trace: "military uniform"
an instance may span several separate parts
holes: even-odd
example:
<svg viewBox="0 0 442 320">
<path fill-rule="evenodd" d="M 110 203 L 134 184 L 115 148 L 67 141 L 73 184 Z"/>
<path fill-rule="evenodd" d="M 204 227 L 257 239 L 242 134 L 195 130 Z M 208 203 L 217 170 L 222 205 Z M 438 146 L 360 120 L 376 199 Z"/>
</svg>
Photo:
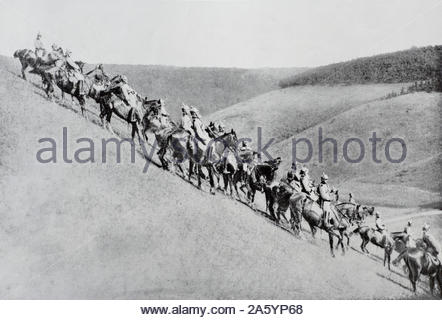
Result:
<svg viewBox="0 0 442 320">
<path fill-rule="evenodd" d="M 318 187 L 319 201 L 320 206 L 324 213 L 324 225 L 327 229 L 329 227 L 329 223 L 331 214 L 332 214 L 331 209 L 331 204 L 330 189 L 326 181 L 324 180 L 323 179 Z"/>
<path fill-rule="evenodd" d="M 422 239 L 423 241 L 427 246 L 427 247 L 426 251 L 431 254 L 431 255 L 437 259 L 440 252 L 440 246 L 436 239 L 430 234 L 428 232 L 424 232 L 423 235 Z"/>
<path fill-rule="evenodd" d="M 37 58 L 41 58 L 43 57 L 46 50 L 43 42 L 41 39 L 41 35 L 39 34 L 38 33 L 37 37 L 34 42 L 35 52 Z"/>
<path fill-rule="evenodd" d="M 192 127 L 192 119 L 190 115 L 190 109 L 188 106 L 184 105 L 183 104 L 182 109 L 183 113 L 182 114 L 181 122 L 180 124 L 182 128 L 188 132 L 193 136 L 194 136 L 193 130 Z"/>
</svg>

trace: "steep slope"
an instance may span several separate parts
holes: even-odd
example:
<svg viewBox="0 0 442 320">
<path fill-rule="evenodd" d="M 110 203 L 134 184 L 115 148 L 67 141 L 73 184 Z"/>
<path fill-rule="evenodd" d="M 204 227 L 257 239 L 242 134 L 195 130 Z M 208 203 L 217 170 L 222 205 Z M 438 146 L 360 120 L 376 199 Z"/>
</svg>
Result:
<svg viewBox="0 0 442 320">
<path fill-rule="evenodd" d="M 23 81 L 0 66 L 0 235 L 2 262 L 0 269 L 0 295 L 3 299 L 18 298 L 144 298 L 241 298 L 278 299 L 371 298 L 409 298 L 408 281 L 404 276 L 386 271 L 376 258 L 370 259 L 352 250 L 344 257 L 330 258 L 325 241 L 299 240 L 275 227 L 246 207 L 219 194 L 214 196 L 199 191 L 179 178 L 151 165 L 147 174 L 142 174 L 144 160 L 137 155 L 135 163 L 130 163 L 126 155 L 120 164 L 115 163 L 115 152 L 109 149 L 107 163 L 102 164 L 100 139 L 112 137 L 107 132 L 68 109 L 44 99 L 39 88 Z M 71 158 L 75 150 L 86 145 L 75 140 L 87 136 L 95 142 L 95 163 L 63 163 L 62 156 L 62 127 L 68 129 L 67 154 Z M 41 164 L 36 161 L 36 152 L 49 144 L 37 143 L 42 137 L 53 137 L 57 142 L 57 163 Z M 96 115 L 90 114 L 93 121 Z"/>
</svg>

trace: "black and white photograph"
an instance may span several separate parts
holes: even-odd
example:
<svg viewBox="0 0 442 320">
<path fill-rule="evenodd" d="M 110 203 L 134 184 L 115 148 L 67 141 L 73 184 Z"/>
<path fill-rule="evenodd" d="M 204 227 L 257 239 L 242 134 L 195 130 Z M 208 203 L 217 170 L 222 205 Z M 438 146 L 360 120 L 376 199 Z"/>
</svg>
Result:
<svg viewBox="0 0 442 320">
<path fill-rule="evenodd" d="M 359 301 L 406 300 L 418 309 L 423 300 L 439 301 L 442 297 L 441 245 L 442 241 L 442 159 L 441 136 L 442 92 L 442 0 L 314 0 L 256 0 L 87 0 L 0 0 L 0 300 L 16 300 L 140 300 L 134 312 L 144 319 L 164 313 L 148 301 L 170 301 L 166 314 L 209 318 L 224 315 L 224 319 L 241 317 L 239 310 L 227 302 L 247 301 L 240 313 L 285 317 L 307 316 L 328 300 L 345 300 L 350 305 Z M 201 300 L 214 302 L 212 308 L 196 307 Z M 384 315 L 394 317 L 394 308 Z M 191 300 L 195 309 L 185 306 Z"/>
</svg>

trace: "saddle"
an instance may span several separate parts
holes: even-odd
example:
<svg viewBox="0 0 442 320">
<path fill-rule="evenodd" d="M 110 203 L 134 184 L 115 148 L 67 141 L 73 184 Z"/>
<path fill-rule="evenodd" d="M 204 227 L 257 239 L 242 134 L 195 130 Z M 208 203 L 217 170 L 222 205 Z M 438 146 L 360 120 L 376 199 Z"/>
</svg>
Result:
<svg viewBox="0 0 442 320">
<path fill-rule="evenodd" d="M 426 262 L 428 265 L 433 264 L 436 266 L 439 266 L 441 264 L 440 260 L 429 252 L 427 251 L 426 250 L 424 255 Z"/>
</svg>

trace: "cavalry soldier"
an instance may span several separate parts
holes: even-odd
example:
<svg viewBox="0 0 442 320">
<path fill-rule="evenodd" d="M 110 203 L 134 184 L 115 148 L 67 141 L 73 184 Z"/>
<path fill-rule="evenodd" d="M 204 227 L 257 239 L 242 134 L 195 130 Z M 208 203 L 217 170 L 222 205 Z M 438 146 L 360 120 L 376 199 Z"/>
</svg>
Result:
<svg viewBox="0 0 442 320">
<path fill-rule="evenodd" d="M 134 89 L 129 86 L 127 77 L 124 75 L 119 75 L 118 77 L 114 77 L 112 85 L 104 92 L 114 94 L 118 88 L 121 94 L 115 94 L 129 107 L 131 107 L 130 116 L 130 121 L 135 121 L 137 112 L 140 118 L 142 114 L 141 108 L 137 102 L 138 98 L 138 95 Z"/>
<path fill-rule="evenodd" d="M 195 135 L 192 128 L 192 119 L 190 113 L 190 107 L 183 103 L 181 107 L 182 113 L 181 124 L 180 124 L 182 128 L 188 132 L 191 136 L 195 136 Z"/>
<path fill-rule="evenodd" d="M 351 193 L 349 193 L 349 198 L 348 202 L 352 204 L 356 204 L 356 202 L 353 197 L 353 194 Z"/>
<path fill-rule="evenodd" d="M 59 70 L 60 70 L 64 63 L 64 55 L 62 54 L 63 50 L 57 45 L 56 44 L 52 44 L 51 49 L 52 47 L 52 51 L 47 55 L 47 59 L 46 63 L 51 64 L 54 66 L 44 72 L 52 76 Z"/>
<path fill-rule="evenodd" d="M 252 162 L 254 159 L 254 154 L 248 143 L 249 142 L 245 140 L 243 141 L 242 142 L 241 146 L 239 149 L 239 156 L 241 161 L 243 173 L 243 180 L 245 181 L 250 174 L 251 172 L 252 166 Z"/>
<path fill-rule="evenodd" d="M 407 248 L 410 247 L 410 243 L 412 239 L 412 231 L 411 233 L 412 220 L 409 220 L 406 225 L 403 232 L 404 232 L 405 236 L 405 244 Z"/>
<path fill-rule="evenodd" d="M 436 264 L 440 264 L 440 259 L 439 261 L 438 255 L 440 252 L 440 245 L 434 237 L 429 233 L 430 227 L 427 223 L 423 227 L 423 231 L 422 238 L 423 242 L 427 245 L 426 251 L 433 259 Z"/>
<path fill-rule="evenodd" d="M 225 132 L 225 127 L 223 123 L 221 122 L 218 123 L 218 127 L 217 129 L 220 135 L 224 134 Z"/>
<path fill-rule="evenodd" d="M 305 167 L 303 167 L 300 171 L 301 179 L 300 183 L 302 192 L 308 195 L 310 195 L 313 190 L 312 189 L 312 184 L 310 180 L 310 178 L 308 174 L 308 169 Z"/>
<path fill-rule="evenodd" d="M 278 222 L 280 219 L 282 213 L 285 217 L 285 213 L 290 205 L 290 200 L 293 195 L 301 192 L 301 187 L 299 181 L 295 180 L 295 176 L 292 171 L 288 171 L 286 177 L 281 178 L 277 191 L 278 205 L 276 215 Z"/>
<path fill-rule="evenodd" d="M 42 38 L 42 36 L 40 32 L 39 32 L 36 37 L 35 42 L 34 40 L 35 53 L 37 57 L 38 58 L 42 58 L 45 54 L 46 50 L 43 42 L 41 38 Z"/>
<path fill-rule="evenodd" d="M 330 189 L 328 183 L 327 185 L 328 177 L 324 172 L 321 178 L 321 182 L 319 186 L 318 185 L 319 202 L 320 206 L 323 211 L 324 214 L 323 221 L 325 229 L 330 227 L 330 222 L 329 224 L 331 213 L 331 204 Z"/>
<path fill-rule="evenodd" d="M 67 49 L 64 56 L 65 58 L 65 64 L 68 75 L 69 82 L 70 81 L 73 85 L 73 87 L 70 94 L 74 94 L 78 86 L 79 93 L 82 94 L 83 91 L 85 78 L 81 71 L 80 67 L 78 65 L 71 57 L 71 51 Z"/>
<path fill-rule="evenodd" d="M 382 236 L 383 238 L 383 240 L 386 235 L 386 227 L 382 219 L 381 218 L 381 214 L 377 211 L 376 210 L 375 217 L 376 217 L 375 222 L 375 227 L 376 231 L 380 233 Z"/>
<path fill-rule="evenodd" d="M 205 150 L 210 141 L 210 137 L 208 135 L 206 128 L 201 119 L 201 115 L 196 107 L 192 106 L 190 109 L 190 113 L 192 118 L 192 128 L 195 134 L 196 140 L 200 142 L 204 147 L 201 149 Z"/>
</svg>

